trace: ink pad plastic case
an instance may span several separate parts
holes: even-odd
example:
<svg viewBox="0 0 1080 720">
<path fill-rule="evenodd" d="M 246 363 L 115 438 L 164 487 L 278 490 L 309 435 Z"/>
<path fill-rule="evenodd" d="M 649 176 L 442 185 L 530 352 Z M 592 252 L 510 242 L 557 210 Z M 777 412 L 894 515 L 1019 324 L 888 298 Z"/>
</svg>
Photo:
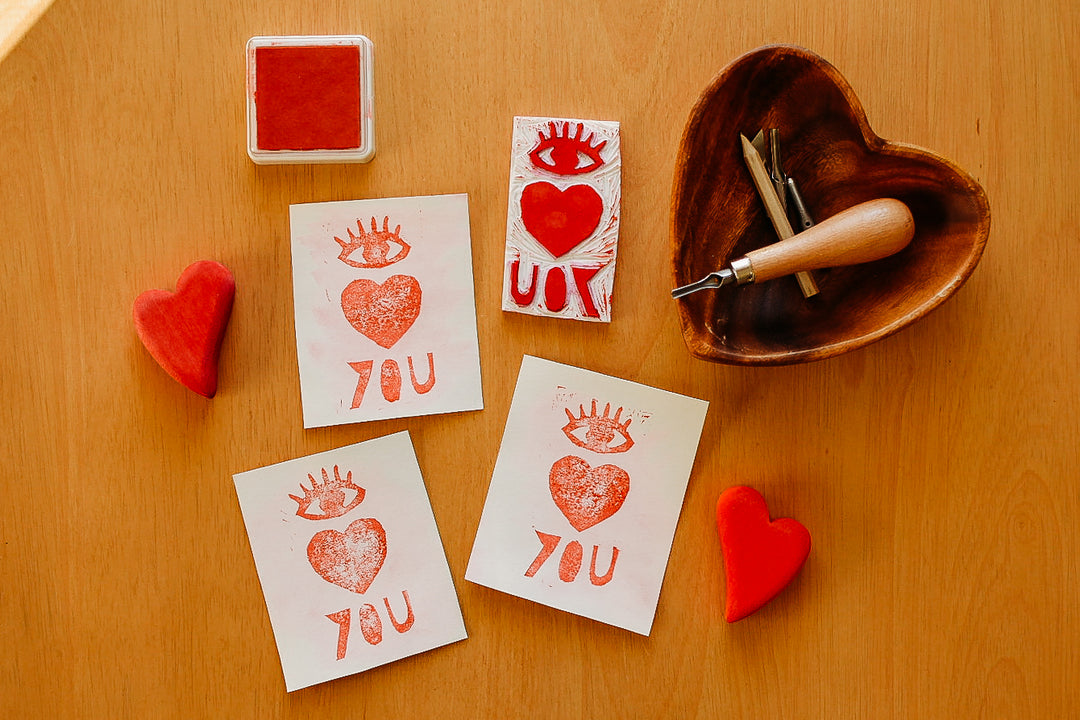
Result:
<svg viewBox="0 0 1080 720">
<path fill-rule="evenodd" d="M 258 164 L 306 163 L 363 163 L 371 160 L 375 152 L 373 66 L 373 43 L 363 35 L 344 36 L 259 36 L 250 38 L 246 47 L 247 69 L 247 150 L 252 161 Z"/>
</svg>

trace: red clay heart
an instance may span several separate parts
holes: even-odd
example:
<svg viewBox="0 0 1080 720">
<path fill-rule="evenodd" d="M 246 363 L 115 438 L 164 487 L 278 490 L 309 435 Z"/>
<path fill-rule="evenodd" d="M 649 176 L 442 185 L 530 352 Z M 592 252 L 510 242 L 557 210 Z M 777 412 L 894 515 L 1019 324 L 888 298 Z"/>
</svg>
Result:
<svg viewBox="0 0 1080 720">
<path fill-rule="evenodd" d="M 382 566 L 387 552 L 385 531 L 380 522 L 373 518 L 361 518 L 351 523 L 344 533 L 331 529 L 320 531 L 313 536 L 307 547 L 308 560 L 312 567 L 324 580 L 362 595 L 372 583 Z"/>
<path fill-rule="evenodd" d="M 211 261 L 199 261 L 186 268 L 178 279 L 175 293 L 163 290 L 150 290 L 142 293 L 136 298 L 133 308 L 134 321 L 138 337 L 157 362 L 176 380 L 197 393 L 209 398 L 216 394 L 218 359 L 221 343 L 231 312 L 235 291 L 235 282 L 229 270 L 221 264 Z"/>
<path fill-rule="evenodd" d="M 598 226 L 603 212 L 603 199 L 591 186 L 582 184 L 574 185 L 562 190 L 547 182 L 534 182 L 524 188 L 521 199 L 521 216 L 526 229 L 556 258 L 561 257 L 591 235 Z"/>
<path fill-rule="evenodd" d="M 725 614 L 727 622 L 735 622 L 757 611 L 788 585 L 803 565 L 810 551 L 811 539 L 808 530 L 796 520 L 785 518 L 770 521 L 767 504 L 761 494 L 749 487 L 737 486 L 728 489 L 721 494 L 717 508 L 717 520 L 726 571 L 727 593 Z"/>
<path fill-rule="evenodd" d="M 389 349 L 408 331 L 420 313 L 422 289 L 414 277 L 405 275 L 393 275 L 380 285 L 368 279 L 353 280 L 342 292 L 341 304 L 345 317 L 355 329 L 384 348 Z"/>
<path fill-rule="evenodd" d="M 554 502 L 570 523 L 576 530 L 582 531 L 608 518 L 620 509 L 630 489 L 630 479 L 628 473 L 617 466 L 608 464 L 593 468 L 584 459 L 574 456 L 567 456 L 555 462 L 549 473 L 549 487 Z"/>
</svg>

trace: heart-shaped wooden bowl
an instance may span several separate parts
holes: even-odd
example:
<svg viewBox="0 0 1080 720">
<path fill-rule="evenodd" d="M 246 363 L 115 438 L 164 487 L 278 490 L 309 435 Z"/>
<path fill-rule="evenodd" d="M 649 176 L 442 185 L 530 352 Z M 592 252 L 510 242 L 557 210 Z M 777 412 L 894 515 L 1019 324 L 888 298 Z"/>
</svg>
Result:
<svg viewBox="0 0 1080 720">
<path fill-rule="evenodd" d="M 745 166 L 739 135 L 753 136 L 761 128 L 779 128 L 783 170 L 795 178 L 810 212 L 818 222 L 861 202 L 885 196 L 906 202 L 915 220 L 915 236 L 906 249 L 891 257 L 860 265 L 813 271 L 821 293 L 804 299 L 793 277 L 757 284 L 702 291 L 675 301 L 687 346 L 695 357 L 723 363 L 746 365 L 781 365 L 822 359 L 865 346 L 917 321 L 952 295 L 972 273 L 982 253 L 989 232 L 990 208 L 983 188 L 961 168 L 925 149 L 887 141 L 874 134 L 851 87 L 833 66 L 808 50 L 791 46 L 769 46 L 742 55 L 719 74 L 699 99 L 685 128 L 676 165 L 672 200 L 671 227 L 675 287 L 696 281 L 750 251 L 778 240 Z"/>
</svg>

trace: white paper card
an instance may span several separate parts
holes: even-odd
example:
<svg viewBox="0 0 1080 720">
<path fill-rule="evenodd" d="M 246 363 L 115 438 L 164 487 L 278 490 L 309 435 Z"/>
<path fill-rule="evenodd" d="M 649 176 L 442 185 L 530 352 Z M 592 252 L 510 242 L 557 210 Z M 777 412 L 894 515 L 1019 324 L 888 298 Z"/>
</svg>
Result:
<svg viewBox="0 0 1080 720">
<path fill-rule="evenodd" d="M 707 410 L 707 402 L 565 365 L 528 356 L 524 357 L 466 575 L 466 580 L 646 635 L 650 632 L 677 522 Z"/>
<path fill-rule="evenodd" d="M 467 638 L 458 600 L 409 434 L 400 433 L 234 475 L 234 481 L 280 657 L 288 692 L 354 673 Z"/>
<path fill-rule="evenodd" d="M 475 313 L 467 195 L 377 199 L 292 205 L 290 209 L 296 342 L 305 428 L 381 419 L 481 409 L 483 405 Z"/>
</svg>

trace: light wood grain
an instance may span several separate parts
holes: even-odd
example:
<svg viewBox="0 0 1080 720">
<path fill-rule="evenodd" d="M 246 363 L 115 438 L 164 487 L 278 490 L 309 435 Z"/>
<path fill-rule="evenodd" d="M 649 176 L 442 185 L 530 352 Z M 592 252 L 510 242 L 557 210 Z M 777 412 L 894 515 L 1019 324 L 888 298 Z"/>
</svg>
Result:
<svg viewBox="0 0 1080 720">
<path fill-rule="evenodd" d="M 0 5 L 0 62 L 7 55 L 34 23 L 45 11 L 51 4 L 53 0 L 1 0 Z"/>
<path fill-rule="evenodd" d="M 0 517 L 0 718 L 551 718 L 1071 717 L 1080 703 L 1080 491 L 1079 210 L 1071 180 L 1079 174 L 1080 15 L 1071 0 L 937 3 L 926 0 L 854 0 L 841 4 L 735 0 L 726 4 L 628 0 L 569 5 L 552 1 L 166 3 L 158 0 L 59 0 L 0 64 L 0 264 L 3 280 L 0 375 L 4 510 Z M 668 216 L 676 149 L 692 105 L 714 74 L 737 55 L 768 42 L 795 42 L 823 55 L 845 73 L 880 136 L 932 149 L 970 171 L 987 190 L 995 216 L 985 255 L 964 288 L 932 314 L 882 342 L 821 362 L 770 368 L 715 365 L 688 355 L 671 298 Z M 463 579 L 522 353 L 547 357 L 712 401 L 650 637 L 645 638 L 473 585 Z M 346 679 L 287 695 L 230 474 L 401 430 L 410 429 L 470 632 L 469 640 Z M 288 203 L 449 192 L 469 193 L 485 408 L 480 412 L 303 431 L 295 355 L 287 211 Z M 623 216 L 612 324 L 603 327 L 500 312 L 511 120 L 514 114 L 613 119 L 623 123 Z M 251 35 L 364 32 L 375 42 L 378 154 L 369 166 L 255 167 L 244 153 L 244 43 Z M 144 288 L 168 287 L 191 261 L 223 261 L 237 277 L 236 303 L 223 348 L 218 396 L 208 402 L 172 381 L 137 343 L 131 320 L 131 302 Z M 794 516 L 810 529 L 814 546 L 803 572 L 777 600 L 740 624 L 723 623 L 723 568 L 712 514 L 720 491 L 737 482 L 761 489 L 775 515 Z"/>
</svg>

